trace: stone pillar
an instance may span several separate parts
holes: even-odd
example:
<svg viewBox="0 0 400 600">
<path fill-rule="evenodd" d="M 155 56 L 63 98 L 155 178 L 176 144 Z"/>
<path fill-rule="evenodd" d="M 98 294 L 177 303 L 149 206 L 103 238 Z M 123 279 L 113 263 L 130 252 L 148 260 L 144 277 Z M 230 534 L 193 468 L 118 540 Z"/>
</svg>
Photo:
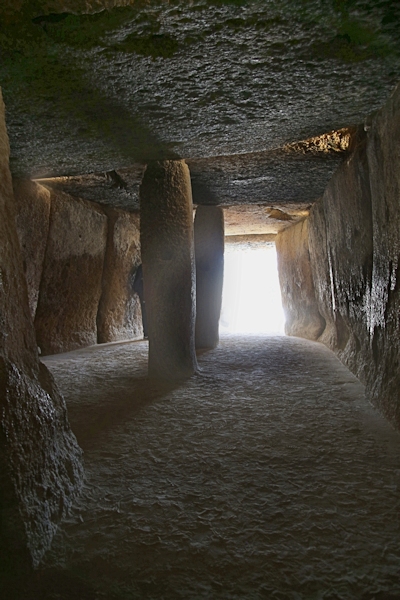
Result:
<svg viewBox="0 0 400 600">
<path fill-rule="evenodd" d="M 196 316 L 195 339 L 196 348 L 213 348 L 217 346 L 219 339 L 219 321 L 221 309 L 224 263 L 224 216 L 222 208 L 215 206 L 198 206 L 194 223 L 196 270 Z"/>
<path fill-rule="evenodd" d="M 193 232 L 193 210 L 189 169 L 184 161 L 153 161 L 147 166 L 140 190 L 140 211 L 141 243 L 145 298 L 147 311 L 149 346 L 149 375 L 156 378 L 167 379 L 180 379 L 192 375 L 197 369 L 194 341 L 195 312 L 195 282 Z"/>
</svg>

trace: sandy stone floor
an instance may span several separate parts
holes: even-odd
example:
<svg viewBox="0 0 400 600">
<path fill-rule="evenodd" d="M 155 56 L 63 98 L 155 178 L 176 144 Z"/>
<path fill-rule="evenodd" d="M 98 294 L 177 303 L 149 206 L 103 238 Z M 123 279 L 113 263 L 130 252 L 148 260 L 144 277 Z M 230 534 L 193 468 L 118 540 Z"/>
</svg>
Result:
<svg viewBox="0 0 400 600">
<path fill-rule="evenodd" d="M 66 396 L 71 423 L 85 454 L 87 484 L 79 501 L 58 534 L 37 581 L 46 591 L 42 598 L 179 599 L 377 599 L 400 598 L 400 437 L 365 400 L 362 386 L 325 346 L 296 338 L 278 337 L 224 337 L 218 349 L 199 355 L 201 373 L 184 384 L 163 386 L 146 381 L 147 341 L 109 345 L 44 359 Z"/>
</svg>

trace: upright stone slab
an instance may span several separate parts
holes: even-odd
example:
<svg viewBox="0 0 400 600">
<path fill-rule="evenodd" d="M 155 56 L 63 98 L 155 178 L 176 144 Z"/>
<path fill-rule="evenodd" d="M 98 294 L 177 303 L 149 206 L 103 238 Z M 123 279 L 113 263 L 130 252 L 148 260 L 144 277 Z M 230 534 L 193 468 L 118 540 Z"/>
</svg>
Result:
<svg viewBox="0 0 400 600">
<path fill-rule="evenodd" d="M 310 251 L 319 308 L 328 325 L 319 340 L 327 344 L 338 356 L 366 385 L 366 393 L 371 400 L 395 426 L 400 427 L 400 377 L 399 373 L 400 351 L 399 335 L 400 323 L 400 287 L 399 283 L 400 229 L 400 86 L 398 86 L 383 108 L 365 122 L 365 132 L 359 134 L 354 152 L 340 167 L 330 181 L 321 200 L 314 205 L 310 217 Z"/>
<path fill-rule="evenodd" d="M 195 319 L 195 276 L 193 234 L 193 210 L 189 170 L 184 161 L 153 161 L 147 166 L 140 190 L 141 228 L 141 243 L 145 297 L 147 309 L 149 348 L 149 375 L 153 377 L 173 380 L 187 377 L 193 374 L 197 368 L 194 337 Z"/>
<path fill-rule="evenodd" d="M 325 320 L 319 312 L 316 300 L 309 251 L 308 228 L 308 221 L 304 220 L 277 234 L 276 245 L 278 261 L 278 268 L 282 298 L 282 303 L 286 317 L 285 328 L 286 334 L 316 340 L 325 329 Z"/>
<path fill-rule="evenodd" d="M 107 218 L 103 211 L 93 203 L 75 198 L 60 192 L 52 192 L 49 233 L 35 322 L 37 341 L 43 354 L 51 354 L 69 351 L 97 343 L 97 329 L 96 320 L 102 288 L 102 278 L 107 236 Z"/>
<path fill-rule="evenodd" d="M 373 234 L 373 259 L 370 316 L 369 322 L 372 354 L 375 368 L 370 370 L 367 387 L 371 399 L 393 423 L 400 427 L 400 301 L 400 85 L 398 85 L 386 104 L 371 121 L 367 139 L 367 151 L 371 191 Z"/>
<path fill-rule="evenodd" d="M 368 324 L 368 313 L 371 289 L 372 255 L 372 230 L 371 199 L 369 181 L 369 173 L 366 156 L 364 135 L 359 135 L 357 146 L 352 154 L 338 169 L 327 186 L 322 199 L 325 214 L 329 270 L 330 274 L 330 286 L 333 297 L 333 313 L 336 330 L 336 344 L 334 348 L 341 360 L 364 382 L 372 367 L 369 345 Z"/>
<path fill-rule="evenodd" d="M 338 338 L 334 314 L 335 310 L 335 302 L 332 270 L 330 267 L 331 261 L 328 246 L 326 217 L 322 198 L 312 207 L 308 221 L 308 233 L 309 249 L 316 300 L 319 312 L 325 321 L 325 328 L 320 336 L 319 341 L 323 343 L 328 347 L 334 351 L 337 347 L 337 338 Z"/>
<path fill-rule="evenodd" d="M 97 331 L 98 343 L 103 343 L 129 339 L 138 339 L 143 337 L 142 321 L 139 298 L 133 291 L 133 277 L 141 262 L 140 249 L 140 234 L 139 215 L 116 209 L 107 209 L 108 225 L 107 247 L 104 264 L 102 287 L 102 293 L 97 316 Z"/>
<path fill-rule="evenodd" d="M 0 594 L 2 598 L 11 597 L 1 587 L 10 574 L 18 576 L 33 566 L 37 566 L 50 545 L 58 523 L 62 518 L 80 487 L 83 475 L 80 450 L 69 426 L 65 403 L 46 367 L 39 362 L 33 325 L 29 307 L 27 289 L 22 257 L 16 228 L 11 177 L 9 169 L 9 149 L 4 117 L 4 107 L 0 92 Z"/>
<path fill-rule="evenodd" d="M 201 205 L 197 207 L 194 225 L 196 275 L 196 316 L 195 339 L 196 348 L 213 348 L 217 346 L 219 339 L 219 322 L 221 309 L 224 263 L 224 214 L 222 208 L 214 206 L 204 206 Z"/>
<path fill-rule="evenodd" d="M 16 216 L 17 231 L 21 247 L 24 270 L 27 282 L 29 302 L 32 317 L 34 320 L 38 301 L 40 284 L 49 228 L 50 203 L 50 191 L 44 187 L 30 180 L 17 180 L 13 182 Z"/>
</svg>

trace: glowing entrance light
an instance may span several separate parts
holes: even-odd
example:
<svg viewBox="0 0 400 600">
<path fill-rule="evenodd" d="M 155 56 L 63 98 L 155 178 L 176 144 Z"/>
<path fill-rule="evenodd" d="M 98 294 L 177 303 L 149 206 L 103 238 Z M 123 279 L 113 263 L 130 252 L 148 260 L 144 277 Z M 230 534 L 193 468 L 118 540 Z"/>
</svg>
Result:
<svg viewBox="0 0 400 600">
<path fill-rule="evenodd" d="M 278 275 L 275 245 L 245 249 L 227 243 L 225 249 L 225 260 L 223 293 L 220 329 L 220 333 L 275 334 L 284 335 L 284 319 Z"/>
</svg>

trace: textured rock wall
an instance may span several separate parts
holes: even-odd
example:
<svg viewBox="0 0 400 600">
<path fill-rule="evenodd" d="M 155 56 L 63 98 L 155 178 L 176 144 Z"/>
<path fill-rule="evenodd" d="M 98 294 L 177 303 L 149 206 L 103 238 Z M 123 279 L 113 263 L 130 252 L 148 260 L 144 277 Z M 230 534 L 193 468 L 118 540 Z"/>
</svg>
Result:
<svg viewBox="0 0 400 600">
<path fill-rule="evenodd" d="M 40 293 L 40 304 L 36 320 L 36 327 L 38 344 L 44 354 L 49 354 L 94 344 L 142 337 L 141 311 L 138 296 L 132 292 L 132 277 L 141 261 L 139 217 L 121 210 L 103 209 L 95 203 L 78 200 L 60 192 L 54 192 L 30 180 L 13 181 L 17 230 L 22 252 L 24 272 L 26 277 L 31 315 L 35 318 Z"/>
<path fill-rule="evenodd" d="M 325 329 L 325 320 L 320 314 L 315 296 L 309 251 L 308 238 L 308 221 L 304 220 L 277 235 L 276 242 L 278 261 L 278 268 L 282 298 L 282 303 L 285 314 L 285 334 L 316 340 Z"/>
<path fill-rule="evenodd" d="M 193 227 L 193 212 L 189 169 L 183 161 L 155 161 L 148 164 L 140 190 L 141 222 L 141 241 L 144 281 L 144 290 L 147 309 L 149 345 L 149 374 L 153 377 L 173 380 L 187 377 L 194 373 L 197 368 L 194 333 L 195 325 L 195 277 Z"/>
<path fill-rule="evenodd" d="M 337 347 L 337 340 L 336 328 L 334 320 L 334 299 L 333 299 L 329 264 L 327 244 L 327 227 L 324 207 L 321 200 L 313 206 L 312 215 L 309 220 L 308 233 L 309 231 L 309 257 L 312 261 L 311 266 L 318 309 L 325 322 L 325 327 L 319 340 L 332 349 Z"/>
<path fill-rule="evenodd" d="M 342 164 L 329 183 L 321 200 L 314 205 L 309 218 L 309 249 L 318 310 L 325 320 L 326 326 L 319 339 L 336 352 L 338 356 L 366 385 L 367 393 L 373 402 L 395 425 L 400 426 L 400 343 L 399 336 L 400 316 L 399 267 L 400 245 L 400 88 L 399 85 L 384 107 L 365 123 L 365 132 L 359 133 L 356 149 L 347 161 Z M 296 229 L 292 227 L 284 233 L 294 238 Z M 296 284 L 296 278 L 292 276 L 293 288 Z"/>
<path fill-rule="evenodd" d="M 360 136 L 357 148 L 351 156 L 338 170 L 330 182 L 320 202 L 313 208 L 310 218 L 310 252 L 318 291 L 319 307 L 327 322 L 327 328 L 320 340 L 336 351 L 343 362 L 364 382 L 371 368 L 370 360 L 368 324 L 369 317 L 373 243 L 372 232 L 372 218 L 369 169 L 366 156 L 366 134 Z"/>
<path fill-rule="evenodd" d="M 208 206 L 199 206 L 196 211 L 194 227 L 196 274 L 196 313 L 195 342 L 197 348 L 213 348 L 219 343 L 219 322 L 221 310 L 224 264 L 224 213 L 222 207 Z"/>
<path fill-rule="evenodd" d="M 97 343 L 97 327 L 96 320 L 102 288 L 102 277 L 107 238 L 107 217 L 100 209 L 90 202 L 72 198 L 65 194 L 52 191 L 49 232 L 35 321 L 37 342 L 43 354 L 51 354 L 68 351 Z"/>
<path fill-rule="evenodd" d="M 12 184 L 9 168 L 9 148 L 4 116 L 4 106 L 0 93 L 0 583 L 4 583 L 7 575 L 18 574 L 32 566 L 38 565 L 44 553 L 49 547 L 58 523 L 70 505 L 81 484 L 83 474 L 81 462 L 81 452 L 68 424 L 65 402 L 59 393 L 51 375 L 38 359 L 34 330 L 28 302 L 28 296 L 21 252 L 16 228 Z"/>
<path fill-rule="evenodd" d="M 369 329 L 374 363 L 373 378 L 368 378 L 368 389 L 373 402 L 394 422 L 400 425 L 400 339 L 399 335 L 400 301 L 399 261 L 400 255 L 400 84 L 382 110 L 378 112 L 372 121 L 368 133 L 367 154 L 370 173 L 370 183 L 372 206 L 373 240 L 373 262 Z"/>
<path fill-rule="evenodd" d="M 97 319 L 98 342 L 102 343 L 128 339 L 137 339 L 143 337 L 143 332 L 139 296 L 133 292 L 133 278 L 136 271 L 141 262 L 140 249 L 140 234 L 139 215 L 125 212 L 119 210 L 107 209 L 108 225 L 107 247 L 104 264 L 102 291 Z"/>
<path fill-rule="evenodd" d="M 42 274 L 44 257 L 46 248 L 49 225 L 50 203 L 50 191 L 30 180 L 13 181 L 17 230 L 22 252 L 24 270 L 27 282 L 29 302 L 32 317 L 35 317 L 38 300 L 40 283 Z"/>
<path fill-rule="evenodd" d="M 41 0 L 33 2 L 30 0 L 3 0 L 1 9 L 6 15 L 10 15 L 23 11 L 34 16 L 41 15 L 45 15 L 53 13 L 71 13 L 80 14 L 97 12 L 105 9 L 109 10 L 116 7 L 132 5 L 138 0 Z"/>
</svg>

